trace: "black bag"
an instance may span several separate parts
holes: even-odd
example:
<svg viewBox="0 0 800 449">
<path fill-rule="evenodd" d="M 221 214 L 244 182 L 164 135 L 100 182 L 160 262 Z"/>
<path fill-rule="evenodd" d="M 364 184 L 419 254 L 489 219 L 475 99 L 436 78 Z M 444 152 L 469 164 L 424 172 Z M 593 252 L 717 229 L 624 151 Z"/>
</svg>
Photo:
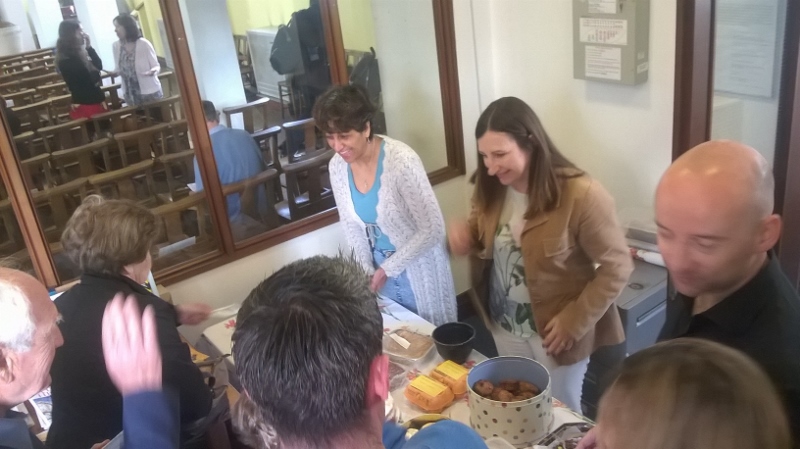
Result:
<svg viewBox="0 0 800 449">
<path fill-rule="evenodd" d="M 381 85 L 379 67 L 378 62 L 374 48 L 370 47 L 370 53 L 365 54 L 355 65 L 350 76 L 349 81 L 351 85 L 356 84 L 363 86 L 368 90 L 370 101 L 380 109 L 381 103 Z"/>
<path fill-rule="evenodd" d="M 270 62 L 273 68 L 277 73 L 282 75 L 291 74 L 299 74 L 303 73 L 303 65 L 300 44 L 294 13 L 287 25 L 281 25 L 278 30 L 270 53 Z"/>
</svg>

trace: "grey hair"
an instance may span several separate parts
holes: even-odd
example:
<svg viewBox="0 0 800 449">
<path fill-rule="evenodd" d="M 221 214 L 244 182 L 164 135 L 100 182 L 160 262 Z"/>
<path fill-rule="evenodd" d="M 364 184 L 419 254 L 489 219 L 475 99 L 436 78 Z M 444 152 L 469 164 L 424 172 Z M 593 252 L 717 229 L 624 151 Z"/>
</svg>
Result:
<svg viewBox="0 0 800 449">
<path fill-rule="evenodd" d="M 241 382 L 265 422 L 272 426 L 281 444 L 297 447 L 325 447 L 334 439 L 362 426 L 365 418 L 367 385 L 373 360 L 382 353 L 383 324 L 376 297 L 369 287 L 369 277 L 355 257 L 336 257 L 318 256 L 294 262 L 282 268 L 258 285 L 243 303 L 237 318 L 237 328 L 233 337 L 233 352 Z"/>
<path fill-rule="evenodd" d="M 759 154 L 758 163 L 755 167 L 756 171 L 754 174 L 755 191 L 754 191 L 756 203 L 759 210 L 759 218 L 763 218 L 773 213 L 774 209 L 774 198 L 775 182 L 773 172 L 767 160 Z"/>
<path fill-rule="evenodd" d="M 0 278 L 0 346 L 18 353 L 25 353 L 31 349 L 36 328 L 31 309 L 30 302 L 20 287 L 7 280 Z"/>
</svg>

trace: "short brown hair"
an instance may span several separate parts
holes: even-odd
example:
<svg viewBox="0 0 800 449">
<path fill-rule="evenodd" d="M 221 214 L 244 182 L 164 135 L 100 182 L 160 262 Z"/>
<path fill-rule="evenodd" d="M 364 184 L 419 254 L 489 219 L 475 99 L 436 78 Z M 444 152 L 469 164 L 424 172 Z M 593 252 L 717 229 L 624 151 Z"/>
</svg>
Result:
<svg viewBox="0 0 800 449">
<path fill-rule="evenodd" d="M 344 85 L 342 86 L 333 86 L 317 99 L 312 112 L 317 127 L 325 133 L 334 132 L 348 132 L 352 130 L 363 133 L 368 122 L 370 126 L 370 138 L 372 138 L 374 130 L 373 120 L 377 110 L 370 100 L 367 90 L 362 85 Z"/>
<path fill-rule="evenodd" d="M 62 234 L 61 241 L 64 250 L 74 262 L 84 273 L 107 274 L 120 274 L 125 266 L 144 261 L 159 232 L 156 217 L 150 210 L 133 202 L 125 200 L 107 200 L 98 195 L 90 195 L 80 205 L 69 220 Z"/>
<path fill-rule="evenodd" d="M 746 355 L 736 350 L 711 341 L 685 338 L 661 343 L 634 354 L 623 363 L 620 374 L 603 397 L 600 405 L 598 425 L 612 437 L 612 446 L 646 449 L 692 449 L 711 448 L 744 449 L 758 448 L 789 449 L 791 441 L 787 419 L 775 388 L 760 367 Z"/>
</svg>

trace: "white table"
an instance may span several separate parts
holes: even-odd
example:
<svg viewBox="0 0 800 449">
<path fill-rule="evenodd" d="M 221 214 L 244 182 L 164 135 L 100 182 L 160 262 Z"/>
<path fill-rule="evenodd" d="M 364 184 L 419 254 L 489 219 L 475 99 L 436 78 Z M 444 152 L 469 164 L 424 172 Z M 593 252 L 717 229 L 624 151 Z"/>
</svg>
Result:
<svg viewBox="0 0 800 449">
<path fill-rule="evenodd" d="M 391 300 L 386 298 L 380 298 L 379 305 L 383 319 L 384 328 L 397 328 L 398 326 L 409 325 L 421 333 L 431 334 L 435 326 Z M 212 355 L 231 354 L 231 338 L 235 329 L 238 307 L 230 306 L 226 309 L 232 312 L 230 317 L 206 329 L 203 334 L 203 338 L 213 346 Z M 426 413 L 411 404 L 404 398 L 404 387 L 391 392 L 395 406 L 400 412 L 400 419 L 406 421 Z M 470 414 L 467 397 L 459 400 L 443 411 L 442 415 L 470 426 Z M 551 429 L 556 429 L 564 423 L 585 421 L 585 418 L 565 407 L 556 405 L 554 409 L 554 421 Z M 420 373 L 426 374 L 431 372 L 436 366 L 444 361 L 434 350 L 432 356 L 420 361 L 416 368 L 410 371 L 411 378 Z M 483 354 L 473 350 L 465 365 L 471 367 L 487 359 Z"/>
</svg>

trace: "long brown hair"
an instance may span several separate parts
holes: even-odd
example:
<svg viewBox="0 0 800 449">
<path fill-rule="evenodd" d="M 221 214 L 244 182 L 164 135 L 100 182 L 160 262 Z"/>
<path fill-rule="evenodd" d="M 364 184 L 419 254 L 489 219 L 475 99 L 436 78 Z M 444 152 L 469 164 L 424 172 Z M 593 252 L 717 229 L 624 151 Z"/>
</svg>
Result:
<svg viewBox="0 0 800 449">
<path fill-rule="evenodd" d="M 749 449 L 756 448 L 789 449 L 791 440 L 788 422 L 778 394 L 767 376 L 755 362 L 740 351 L 706 340 L 684 338 L 661 343 L 634 354 L 623 363 L 620 373 L 601 400 L 597 424 L 609 438 L 611 447 L 635 447 L 639 449 Z"/>
<path fill-rule="evenodd" d="M 577 169 L 575 165 L 560 153 L 544 129 L 538 117 L 529 105 L 515 97 L 504 97 L 492 102 L 481 115 L 476 125 L 475 136 L 478 140 L 488 131 L 502 132 L 513 138 L 522 151 L 530 154 L 530 160 L 528 186 L 529 205 L 525 215 L 527 220 L 539 213 L 553 210 L 560 201 L 564 178 L 577 176 L 559 173 L 560 169 L 568 168 Z M 505 188 L 496 177 L 488 175 L 488 170 L 479 154 L 478 167 L 473 179 L 476 185 L 476 195 L 477 206 L 484 210 L 490 205 L 502 203 L 502 198 Z"/>
<path fill-rule="evenodd" d="M 76 58 L 82 62 L 89 71 L 99 71 L 91 61 L 82 41 L 77 36 L 77 32 L 81 26 L 77 20 L 62 20 L 58 31 L 59 37 L 56 44 L 56 59 L 60 61 L 72 58 Z"/>
</svg>

